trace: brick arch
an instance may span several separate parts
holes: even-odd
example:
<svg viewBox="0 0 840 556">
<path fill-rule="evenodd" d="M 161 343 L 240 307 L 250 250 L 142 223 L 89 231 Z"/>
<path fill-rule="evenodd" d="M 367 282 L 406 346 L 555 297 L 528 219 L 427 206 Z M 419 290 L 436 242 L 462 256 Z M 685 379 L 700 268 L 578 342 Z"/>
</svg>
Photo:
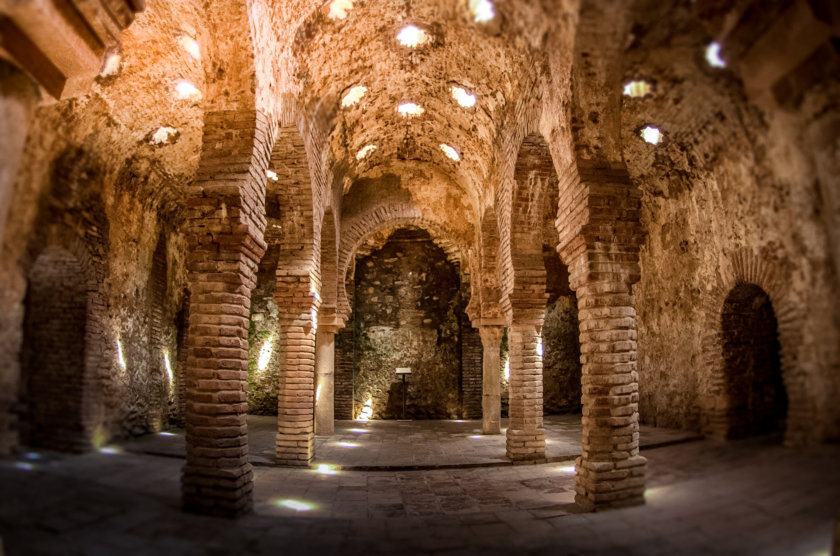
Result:
<svg viewBox="0 0 840 556">
<path fill-rule="evenodd" d="M 527 319 L 541 325 L 545 307 L 545 269 L 542 258 L 543 232 L 547 198 L 552 198 L 548 189 L 557 187 L 557 180 L 550 151 L 547 143 L 542 136 L 536 133 L 530 133 L 523 138 L 518 151 L 511 184 L 509 201 L 504 204 L 507 210 L 499 214 L 499 263 L 502 292 L 501 305 L 508 319 Z"/>
<path fill-rule="evenodd" d="M 327 323 L 336 325 L 340 327 L 345 323 L 338 313 L 338 262 L 337 221 L 331 207 L 324 212 L 321 230 L 321 255 L 320 259 L 321 269 L 320 273 L 321 279 L 319 318 L 320 323 Z"/>
<path fill-rule="evenodd" d="M 480 319 L 484 322 L 501 322 L 503 318 L 502 310 L 500 305 L 501 293 L 501 287 L 498 260 L 499 253 L 500 237 L 496 212 L 494 206 L 488 206 L 485 210 L 480 223 L 478 245 L 478 256 L 474 262 L 477 266 L 477 271 L 473 273 L 472 287 L 473 291 L 467 312 L 475 324 Z"/>
<path fill-rule="evenodd" d="M 80 310 L 82 314 L 76 314 L 74 326 L 83 327 L 79 338 L 82 344 L 79 373 L 59 373 L 55 380 L 68 381 L 66 389 L 58 384 L 61 394 L 47 390 L 47 396 L 69 397 L 66 408 L 73 413 L 66 416 L 71 429 L 57 428 L 42 435 L 39 441 L 44 446 L 67 451 L 85 451 L 93 448 L 106 437 L 105 409 L 107 382 L 113 379 L 115 347 L 113 341 L 109 341 L 107 307 L 102 285 L 106 270 L 104 259 L 104 241 L 86 240 L 69 231 L 62 224 L 46 227 L 31 243 L 22 262 L 30 289 L 26 309 L 26 328 L 32 330 L 33 319 L 50 318 L 57 307 L 64 307 L 71 302 L 74 292 L 82 296 Z M 50 351 L 61 338 L 36 337 L 25 338 L 22 353 L 21 379 L 28 375 L 25 359 L 30 348 Z M 61 293 L 61 298 L 53 300 L 55 307 L 49 306 L 49 299 L 37 291 L 39 283 L 72 290 Z M 61 268 L 72 270 L 63 277 L 58 274 Z M 62 278 L 70 278 L 78 284 L 69 283 Z M 61 422 L 53 422 L 52 426 L 62 426 Z M 26 346 L 31 341 L 39 345 Z"/>
<path fill-rule="evenodd" d="M 345 287 L 347 274 L 358 250 L 363 243 L 374 234 L 390 228 L 413 226 L 429 231 L 434 240 L 444 251 L 450 261 L 460 263 L 462 273 L 468 272 L 467 251 L 447 223 L 436 217 L 430 217 L 411 203 L 396 203 L 376 207 L 347 221 L 342 222 L 339 247 L 338 270 L 338 304 L 339 314 L 346 319 L 350 314 L 351 310 Z"/>
<path fill-rule="evenodd" d="M 796 358 L 797 349 L 801 340 L 801 329 L 804 318 L 796 301 L 790 297 L 788 288 L 790 269 L 786 263 L 763 256 L 749 249 L 745 248 L 734 253 L 728 260 L 728 265 L 721 267 L 714 286 L 706 292 L 703 304 L 707 334 L 702 340 L 703 363 L 711 386 L 701 401 L 703 433 L 710 437 L 721 440 L 727 438 L 731 425 L 728 412 L 731 402 L 727 389 L 727 381 L 724 353 L 724 336 L 722 317 L 727 298 L 736 287 L 744 284 L 757 286 L 769 297 L 776 317 L 780 352 L 782 377 L 789 401 L 787 427 L 784 440 L 787 445 L 799 445 L 809 441 L 814 409 L 807 388 L 805 370 L 798 367 Z"/>
</svg>

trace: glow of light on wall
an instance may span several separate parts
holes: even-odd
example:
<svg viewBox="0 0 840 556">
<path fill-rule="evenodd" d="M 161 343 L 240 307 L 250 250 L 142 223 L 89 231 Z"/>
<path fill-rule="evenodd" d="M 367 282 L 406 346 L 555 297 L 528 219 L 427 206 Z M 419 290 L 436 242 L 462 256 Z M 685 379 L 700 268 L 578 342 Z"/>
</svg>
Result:
<svg viewBox="0 0 840 556">
<path fill-rule="evenodd" d="M 121 61 L 121 55 L 117 53 L 111 53 L 106 57 L 100 76 L 105 77 L 115 75 L 119 73 Z"/>
<path fill-rule="evenodd" d="M 661 131 L 657 128 L 651 126 L 647 126 L 639 132 L 644 141 L 650 144 L 656 145 L 661 142 L 662 135 Z"/>
<path fill-rule="evenodd" d="M 625 84 L 623 92 L 624 96 L 628 96 L 632 98 L 640 98 L 650 93 L 652 88 L 646 81 L 632 81 Z"/>
<path fill-rule="evenodd" d="M 296 511 L 309 511 L 316 507 L 312 504 L 298 500 L 288 499 L 277 501 L 277 505 L 286 508 Z"/>
<path fill-rule="evenodd" d="M 122 370 L 126 370 L 127 366 L 126 361 L 124 357 L 122 345 L 120 340 L 118 339 L 116 343 L 117 347 L 117 355 L 118 363 Z"/>
<path fill-rule="evenodd" d="M 357 152 L 356 157 L 357 160 L 362 160 L 375 150 L 378 146 L 371 144 L 365 146 Z"/>
<path fill-rule="evenodd" d="M 313 306 L 310 311 L 312 327 L 313 331 L 317 331 L 318 322 L 317 315 L 317 309 Z"/>
<path fill-rule="evenodd" d="M 164 349 L 163 354 L 166 372 L 170 383 L 174 382 L 174 374 L 172 369 L 168 351 Z"/>
<path fill-rule="evenodd" d="M 493 19 L 495 15 L 493 3 L 489 0 L 470 0 L 469 5 L 471 11 L 474 17 L 474 21 L 477 23 L 484 23 Z"/>
<path fill-rule="evenodd" d="M 425 110 L 420 106 L 415 103 L 408 102 L 410 103 L 404 103 L 399 105 L 398 108 L 399 113 L 404 117 L 414 116 L 418 116 L 423 114 Z"/>
<path fill-rule="evenodd" d="M 476 103 L 476 95 L 468 93 L 465 89 L 461 87 L 453 86 L 451 90 L 453 98 L 457 101 L 460 106 L 465 108 L 469 108 L 473 107 Z"/>
<path fill-rule="evenodd" d="M 505 363 L 504 370 L 504 372 L 503 370 L 505 382 L 510 380 L 510 363 L 509 358 Z"/>
<path fill-rule="evenodd" d="M 319 384 L 316 390 L 315 400 L 316 402 L 316 404 L 319 400 L 322 388 L 322 386 L 323 385 Z"/>
<path fill-rule="evenodd" d="M 537 338 L 536 350 L 537 354 L 541 357 L 542 357 L 544 353 L 543 344 L 541 336 Z"/>
<path fill-rule="evenodd" d="M 266 172 L 266 177 L 271 180 L 276 182 L 280 179 L 279 178 L 276 172 L 267 169 Z"/>
<path fill-rule="evenodd" d="M 720 57 L 721 45 L 715 41 L 708 45 L 705 52 L 705 57 L 710 66 L 717 68 L 726 68 L 726 61 Z"/>
<path fill-rule="evenodd" d="M 372 406 L 372 398 L 373 397 L 369 396 L 366 401 L 364 406 L 359 415 L 357 419 L 359 421 L 369 421 L 371 418 L 373 413 Z"/>
<path fill-rule="evenodd" d="M 449 145 L 444 144 L 440 144 L 441 149 L 448 158 L 454 161 L 460 161 L 461 157 L 457 150 Z"/>
<path fill-rule="evenodd" d="M 176 82 L 175 86 L 176 94 L 179 99 L 193 99 L 197 100 L 201 98 L 201 93 L 193 83 L 187 80 L 181 79 Z"/>
<path fill-rule="evenodd" d="M 344 19 L 353 7 L 353 0 L 333 0 L 330 5 L 328 16 L 331 19 Z"/>
<path fill-rule="evenodd" d="M 317 301 L 321 302 L 321 297 L 319 292 L 319 288 L 316 281 L 314 277 L 310 277 L 310 295 Z"/>
<path fill-rule="evenodd" d="M 368 90 L 366 86 L 358 85 L 351 88 L 348 93 L 344 96 L 341 102 L 342 108 L 350 107 L 358 103 L 364 96 Z"/>
<path fill-rule="evenodd" d="M 200 60 L 201 54 L 199 45 L 195 39 L 188 35 L 183 34 L 178 38 L 178 42 L 183 49 L 195 60 Z"/>
<path fill-rule="evenodd" d="M 259 354 L 257 367 L 259 371 L 264 371 L 267 367 L 269 363 L 272 354 L 273 346 L 273 336 L 269 336 L 269 338 L 264 342 Z"/>
<path fill-rule="evenodd" d="M 337 466 L 329 464 L 319 464 L 315 470 L 315 472 L 320 474 L 327 475 L 337 475 L 339 471 Z"/>
<path fill-rule="evenodd" d="M 356 443 L 351 442 L 347 442 L 341 441 L 343 442 L 338 442 L 337 445 L 342 447 L 349 448 L 354 448 L 360 446 Z"/>
<path fill-rule="evenodd" d="M 563 466 L 565 467 L 561 467 L 557 468 L 557 471 L 564 473 L 575 473 L 575 469 L 576 470 L 574 466 Z"/>
<path fill-rule="evenodd" d="M 411 48 L 415 48 L 421 45 L 427 41 L 428 37 L 425 31 L 413 25 L 407 25 L 401 29 L 397 36 L 397 40 L 404 46 Z"/>
</svg>

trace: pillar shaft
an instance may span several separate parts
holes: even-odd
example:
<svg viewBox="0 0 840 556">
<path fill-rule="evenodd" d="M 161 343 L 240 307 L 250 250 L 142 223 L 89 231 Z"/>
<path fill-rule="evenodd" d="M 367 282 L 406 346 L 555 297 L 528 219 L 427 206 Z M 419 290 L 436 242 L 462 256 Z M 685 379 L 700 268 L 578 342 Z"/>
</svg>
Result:
<svg viewBox="0 0 840 556">
<path fill-rule="evenodd" d="M 545 431 L 543 427 L 543 405 L 542 358 L 538 351 L 540 338 L 537 325 L 531 324 L 514 324 L 508 328 L 508 341 L 510 357 L 509 424 L 507 432 L 507 456 L 513 460 L 545 460 Z"/>
<path fill-rule="evenodd" d="M 483 434 L 500 434 L 501 405 L 500 346 L 504 329 L 500 326 L 482 326 L 479 328 L 483 349 L 483 378 L 482 401 L 482 426 Z"/>
<path fill-rule="evenodd" d="M 586 252 L 572 267 L 572 285 L 576 290 L 579 307 L 582 371 L 582 454 L 577 463 L 576 488 L 576 503 L 585 510 L 594 510 L 643 504 L 646 461 L 639 453 L 638 400 L 638 378 L 636 362 L 637 337 L 634 306 L 626 272 L 620 272 L 622 265 L 609 261 L 621 258 L 608 253 Z M 603 272 L 591 272 L 595 268 L 608 270 Z"/>
<path fill-rule="evenodd" d="M 334 432 L 334 381 L 335 359 L 335 336 L 337 332 L 337 328 L 321 325 L 317 331 L 316 336 L 316 356 L 315 361 L 316 373 L 315 424 L 315 434 L 321 436 L 331 436 Z"/>
<path fill-rule="evenodd" d="M 252 257 L 228 249 L 235 242 L 218 242 L 218 251 L 200 251 L 191 255 L 190 287 L 191 291 L 186 379 L 185 431 L 186 435 L 186 463 L 183 469 L 182 484 L 184 509 L 201 513 L 236 517 L 249 511 L 252 505 L 253 475 L 248 459 L 247 412 L 248 338 L 250 307 L 250 293 L 255 285 L 256 265 Z"/>
<path fill-rule="evenodd" d="M 314 454 L 315 384 L 315 360 L 316 326 L 313 316 L 317 308 L 311 291 L 309 275 L 291 276 L 282 276 L 278 273 L 275 295 L 278 307 L 283 307 L 287 312 L 281 316 L 279 337 L 283 351 L 280 363 L 278 397 L 278 432 L 276 438 L 276 460 L 278 464 L 296 466 L 309 466 Z"/>
</svg>

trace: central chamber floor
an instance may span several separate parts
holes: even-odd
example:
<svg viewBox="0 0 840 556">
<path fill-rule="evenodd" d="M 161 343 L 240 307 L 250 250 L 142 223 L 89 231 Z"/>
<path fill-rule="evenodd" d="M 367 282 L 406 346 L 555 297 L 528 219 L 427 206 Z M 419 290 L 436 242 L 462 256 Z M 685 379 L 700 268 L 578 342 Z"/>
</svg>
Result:
<svg viewBox="0 0 840 556">
<path fill-rule="evenodd" d="M 334 436 L 316 438 L 314 464 L 334 464 L 345 470 L 377 470 L 437 469 L 507 465 L 511 463 L 505 456 L 505 432 L 508 422 L 503 419 L 501 435 L 481 435 L 481 421 L 473 420 L 369 421 L 336 421 Z M 580 415 L 561 415 L 544 417 L 547 440 L 547 457 L 550 462 L 566 461 L 580 455 L 582 428 Z M 256 465 L 273 465 L 275 452 L 276 417 L 248 416 L 250 461 Z M 151 435 L 127 442 L 123 446 L 127 451 L 184 458 L 185 450 L 183 431 L 174 430 L 162 434 Z M 642 449 L 698 439 L 697 434 L 678 430 L 640 426 L 640 444 Z"/>
<path fill-rule="evenodd" d="M 780 556 L 830 554 L 840 494 L 840 446 L 788 449 L 764 438 L 723 444 L 701 441 L 648 450 L 646 505 L 601 513 L 580 514 L 574 505 L 574 472 L 568 463 L 481 468 L 404 471 L 327 471 L 261 466 L 254 467 L 254 513 L 236 521 L 185 514 L 180 509 L 181 459 L 122 452 L 113 447 L 78 457 L 36 452 L 23 453 L 19 460 L 0 460 L 0 540 L 8 555 L 217 555 L 406 555 L 597 555 L 756 554 Z"/>
</svg>

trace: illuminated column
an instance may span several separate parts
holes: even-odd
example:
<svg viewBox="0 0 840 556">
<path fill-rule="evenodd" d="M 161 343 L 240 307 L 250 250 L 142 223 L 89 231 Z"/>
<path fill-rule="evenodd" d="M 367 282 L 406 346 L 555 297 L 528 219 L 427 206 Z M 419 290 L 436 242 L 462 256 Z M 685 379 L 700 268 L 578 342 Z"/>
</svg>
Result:
<svg viewBox="0 0 840 556">
<path fill-rule="evenodd" d="M 508 329 L 508 341 L 510 357 L 509 422 L 507 433 L 507 456 L 513 460 L 545 460 L 545 431 L 543 427 L 543 397 L 541 341 L 538 326 L 534 324 L 513 324 Z"/>
<path fill-rule="evenodd" d="M 182 499 L 185 510 L 233 518 L 249 511 L 252 506 L 253 472 L 248 460 L 247 395 L 250 295 L 255 286 L 258 266 L 266 248 L 263 238 L 265 223 L 262 201 L 265 197 L 264 170 L 268 155 L 263 150 L 272 143 L 272 119 L 252 110 L 205 112 L 201 159 L 195 179 L 186 188 L 185 213 L 187 220 L 187 262 L 190 303 L 187 338 L 185 425 L 186 461 L 182 471 Z"/>
<path fill-rule="evenodd" d="M 315 382 L 315 353 L 317 318 L 317 301 L 311 287 L 311 279 L 308 273 L 301 275 L 286 272 L 280 264 L 278 268 L 275 295 L 276 302 L 281 311 L 279 341 L 282 351 L 279 373 L 278 400 L 278 432 L 276 438 L 276 462 L 283 465 L 298 466 L 309 466 L 314 454 Z"/>
<path fill-rule="evenodd" d="M 182 479 L 184 509 L 206 514 L 229 516 L 237 516 L 249 511 L 252 503 L 253 475 L 251 466 L 248 462 L 247 407 L 248 344 L 250 293 L 256 282 L 257 262 L 249 249 L 227 251 L 237 239 L 215 236 L 209 245 L 197 245 L 191 241 L 189 258 L 191 302 L 187 353 L 185 422 L 186 458 Z M 207 235 L 192 239 L 208 241 Z"/>
<path fill-rule="evenodd" d="M 638 377 L 636 363 L 636 323 L 630 284 L 620 263 L 612 262 L 624 255 L 593 251 L 581 254 L 570 268 L 570 283 L 576 291 L 579 309 L 582 369 L 582 421 L 583 425 L 582 456 L 577 460 L 576 503 L 582 508 L 590 510 L 643 504 L 646 461 L 639 453 L 638 400 Z"/>
<path fill-rule="evenodd" d="M 316 378 L 315 421 L 315 434 L 321 436 L 331 436 L 334 432 L 334 379 L 335 357 L 335 336 L 338 331 L 338 326 L 320 324 L 316 334 L 316 352 L 315 356 Z"/>
<path fill-rule="evenodd" d="M 479 326 L 483 349 L 483 379 L 482 402 L 482 426 L 483 434 L 500 434 L 501 404 L 500 355 L 500 345 L 504 330 L 503 326 Z"/>
</svg>

